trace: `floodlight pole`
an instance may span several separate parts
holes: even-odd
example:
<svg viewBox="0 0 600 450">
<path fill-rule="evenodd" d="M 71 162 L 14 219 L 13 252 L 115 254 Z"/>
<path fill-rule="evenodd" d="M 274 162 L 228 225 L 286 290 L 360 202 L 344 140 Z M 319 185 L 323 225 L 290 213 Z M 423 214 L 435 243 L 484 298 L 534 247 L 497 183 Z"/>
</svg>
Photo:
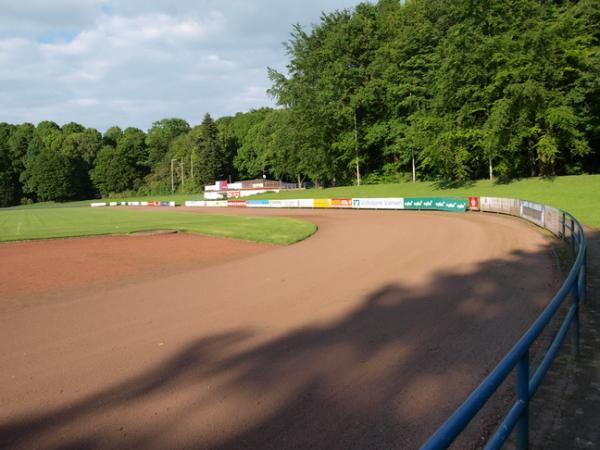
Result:
<svg viewBox="0 0 600 450">
<path fill-rule="evenodd" d="M 172 194 L 175 190 L 174 183 L 174 162 L 178 160 L 176 159 L 171 159 L 171 180 Z"/>
<path fill-rule="evenodd" d="M 184 169 L 184 164 L 183 159 L 180 163 L 181 171 L 181 184 L 182 188 L 183 188 L 185 180 Z"/>
</svg>

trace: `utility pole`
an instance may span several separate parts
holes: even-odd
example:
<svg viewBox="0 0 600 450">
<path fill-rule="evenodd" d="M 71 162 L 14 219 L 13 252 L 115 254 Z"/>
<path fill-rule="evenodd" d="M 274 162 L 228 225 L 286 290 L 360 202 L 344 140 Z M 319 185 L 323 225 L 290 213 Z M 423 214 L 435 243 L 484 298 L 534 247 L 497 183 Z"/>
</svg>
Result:
<svg viewBox="0 0 600 450">
<path fill-rule="evenodd" d="M 412 160 L 412 179 L 413 183 L 416 183 L 416 169 L 414 152 L 414 148 L 411 148 Z"/>
<path fill-rule="evenodd" d="M 175 192 L 174 179 L 174 162 L 178 160 L 176 159 L 171 159 L 171 183 L 172 193 Z"/>
<path fill-rule="evenodd" d="M 185 178 L 184 171 L 184 164 L 183 159 L 180 163 L 181 173 L 181 186 L 183 189 L 184 185 Z"/>
<path fill-rule="evenodd" d="M 354 141 L 355 149 L 356 165 L 356 169 L 357 185 L 360 186 L 361 184 L 360 168 L 359 163 L 358 136 L 357 121 L 357 117 L 356 108 L 354 108 Z"/>
</svg>

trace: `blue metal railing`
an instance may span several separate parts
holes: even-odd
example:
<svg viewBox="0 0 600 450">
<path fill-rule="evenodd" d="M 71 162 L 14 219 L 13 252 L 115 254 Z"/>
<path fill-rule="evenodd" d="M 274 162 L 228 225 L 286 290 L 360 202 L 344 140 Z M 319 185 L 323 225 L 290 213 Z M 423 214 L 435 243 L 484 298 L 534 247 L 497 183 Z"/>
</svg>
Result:
<svg viewBox="0 0 600 450">
<path fill-rule="evenodd" d="M 579 351 L 580 322 L 579 317 L 579 306 L 586 294 L 586 242 L 583 228 L 576 218 L 567 212 L 561 211 L 562 240 L 570 240 L 571 249 L 576 259 L 564 283 L 545 309 L 529 329 L 485 379 L 469 396 L 464 402 L 429 439 L 421 448 L 422 450 L 447 449 L 466 427 L 513 370 L 516 368 L 516 399 L 511 408 L 486 444 L 485 449 L 499 449 L 516 426 L 517 430 L 516 442 L 519 449 L 527 449 L 529 441 L 529 403 L 554 359 L 570 328 L 572 329 L 572 352 L 576 355 Z M 529 351 L 531 346 L 540 335 L 570 294 L 571 301 L 566 315 L 556 335 L 535 371 L 530 376 Z"/>
</svg>

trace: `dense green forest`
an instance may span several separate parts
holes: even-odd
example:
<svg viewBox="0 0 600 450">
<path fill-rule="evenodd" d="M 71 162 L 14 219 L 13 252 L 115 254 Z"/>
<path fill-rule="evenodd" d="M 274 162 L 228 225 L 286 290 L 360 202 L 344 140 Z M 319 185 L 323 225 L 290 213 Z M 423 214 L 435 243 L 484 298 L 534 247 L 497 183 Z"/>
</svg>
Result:
<svg viewBox="0 0 600 450">
<path fill-rule="evenodd" d="M 318 186 L 417 179 L 459 184 L 471 179 L 493 178 L 501 182 L 515 178 L 599 172 L 600 166 L 600 1 L 486 0 L 381 0 L 376 3 L 362 3 L 354 9 L 323 14 L 319 23 L 308 30 L 296 25 L 286 46 L 289 58 L 286 74 L 269 69 L 272 86 L 270 92 L 281 108 L 265 108 L 214 120 L 207 113 L 201 124 L 193 127 L 180 118 L 157 120 L 147 132 L 134 128 L 111 127 L 104 134 L 73 122 L 60 127 L 52 121 L 14 125 L 0 122 L 0 207 L 29 201 L 68 200 L 130 191 L 140 194 L 170 193 L 172 167 L 177 190 L 194 193 L 215 179 L 267 177 L 300 182 L 309 181 Z"/>
</svg>

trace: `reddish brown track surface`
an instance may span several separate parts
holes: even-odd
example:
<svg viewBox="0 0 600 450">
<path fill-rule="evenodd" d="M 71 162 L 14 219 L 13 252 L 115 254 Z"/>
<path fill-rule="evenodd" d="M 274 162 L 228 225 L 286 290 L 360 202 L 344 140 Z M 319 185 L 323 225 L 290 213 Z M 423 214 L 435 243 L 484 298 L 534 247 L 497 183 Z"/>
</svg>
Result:
<svg viewBox="0 0 600 450">
<path fill-rule="evenodd" d="M 417 448 L 499 360 L 534 319 L 557 288 L 557 272 L 546 236 L 521 221 L 495 215 L 358 211 L 219 211 L 223 214 L 268 214 L 304 217 L 318 224 L 320 231 L 310 239 L 288 247 L 274 247 L 182 235 L 145 237 L 76 239 L 0 245 L 0 265 L 12 274 L 2 279 L 0 309 L 0 447 L 35 448 Z M 44 278 L 58 275 L 60 284 Z"/>
</svg>

